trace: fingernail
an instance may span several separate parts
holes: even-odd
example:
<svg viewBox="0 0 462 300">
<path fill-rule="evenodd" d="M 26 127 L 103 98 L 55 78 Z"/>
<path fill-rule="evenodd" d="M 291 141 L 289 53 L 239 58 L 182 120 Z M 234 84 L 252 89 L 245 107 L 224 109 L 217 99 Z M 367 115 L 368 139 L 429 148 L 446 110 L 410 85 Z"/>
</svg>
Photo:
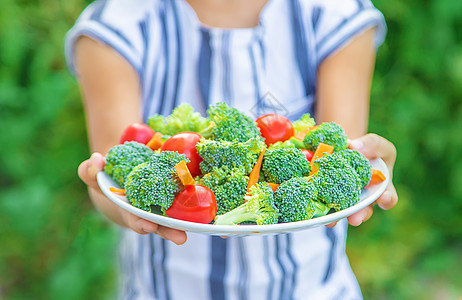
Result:
<svg viewBox="0 0 462 300">
<path fill-rule="evenodd" d="M 351 140 L 350 143 L 351 148 L 357 150 L 358 150 L 362 149 L 364 145 L 362 141 L 358 140 Z"/>
</svg>

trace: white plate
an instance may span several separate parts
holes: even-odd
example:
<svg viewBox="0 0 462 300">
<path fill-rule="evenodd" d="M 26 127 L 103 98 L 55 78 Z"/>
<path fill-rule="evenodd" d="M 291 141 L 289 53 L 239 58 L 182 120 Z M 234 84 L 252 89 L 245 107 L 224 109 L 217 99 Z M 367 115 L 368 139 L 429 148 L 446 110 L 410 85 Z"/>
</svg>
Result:
<svg viewBox="0 0 462 300">
<path fill-rule="evenodd" d="M 129 203 L 125 196 L 121 196 L 114 193 L 109 190 L 110 187 L 120 187 L 105 173 L 100 171 L 97 175 L 97 180 L 100 187 L 104 194 L 116 204 L 122 208 L 142 218 L 164 226 L 181 230 L 219 236 L 241 236 L 266 235 L 286 233 L 325 225 L 344 218 L 364 208 L 375 201 L 385 190 L 389 180 L 387 165 L 380 159 L 376 159 L 371 162 L 373 168 L 381 171 L 386 176 L 386 180 L 378 184 L 370 186 L 363 190 L 359 202 L 355 205 L 346 209 L 320 217 L 304 221 L 266 225 L 217 225 L 203 224 L 179 220 L 144 211 L 133 206 Z"/>
</svg>

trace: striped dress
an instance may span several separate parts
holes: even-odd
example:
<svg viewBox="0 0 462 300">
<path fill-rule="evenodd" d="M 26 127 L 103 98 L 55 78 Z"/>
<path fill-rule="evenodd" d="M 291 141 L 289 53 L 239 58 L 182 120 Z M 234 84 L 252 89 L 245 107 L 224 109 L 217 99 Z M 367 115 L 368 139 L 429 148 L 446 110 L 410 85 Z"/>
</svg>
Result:
<svg viewBox="0 0 462 300">
<path fill-rule="evenodd" d="M 272 112 L 280 113 L 293 120 L 308 112 L 313 113 L 317 66 L 325 59 L 349 43 L 352 37 L 372 27 L 376 26 L 375 44 L 381 45 L 387 29 L 382 15 L 368 0 L 270 0 L 261 12 L 258 26 L 253 28 L 233 29 L 211 28 L 201 24 L 193 9 L 183 0 L 98 0 L 87 7 L 67 35 L 65 49 L 69 68 L 75 73 L 73 46 L 78 36 L 85 35 L 107 44 L 131 64 L 138 74 L 142 90 L 142 106 L 144 119 L 155 113 L 167 115 L 179 104 L 188 103 L 203 114 L 209 105 L 223 101 L 253 117 Z M 233 237 L 225 239 L 188 232 L 188 240 L 185 245 L 177 246 L 154 235 L 140 235 L 124 229 L 120 250 L 121 272 L 120 299 L 241 299 L 361 299 L 362 295 L 345 253 L 347 224 L 344 219 L 334 228 L 321 227 L 288 234 L 257 237 Z"/>
</svg>

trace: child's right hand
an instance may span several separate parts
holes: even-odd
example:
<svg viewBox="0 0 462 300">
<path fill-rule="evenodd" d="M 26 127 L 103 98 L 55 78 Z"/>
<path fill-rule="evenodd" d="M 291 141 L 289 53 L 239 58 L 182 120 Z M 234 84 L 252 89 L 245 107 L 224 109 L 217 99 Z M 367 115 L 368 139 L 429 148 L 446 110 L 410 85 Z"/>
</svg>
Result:
<svg viewBox="0 0 462 300">
<path fill-rule="evenodd" d="M 158 235 L 165 239 L 173 242 L 178 245 L 185 243 L 187 238 L 186 232 L 162 226 L 143 219 L 128 212 L 115 204 L 103 194 L 96 180 L 96 174 L 104 169 L 105 161 L 104 157 L 100 153 L 94 152 L 89 159 L 81 163 L 78 169 L 78 174 L 82 181 L 88 186 L 91 199 L 98 210 L 111 220 L 120 225 L 128 228 L 140 234 L 146 234 L 153 233 Z"/>
</svg>

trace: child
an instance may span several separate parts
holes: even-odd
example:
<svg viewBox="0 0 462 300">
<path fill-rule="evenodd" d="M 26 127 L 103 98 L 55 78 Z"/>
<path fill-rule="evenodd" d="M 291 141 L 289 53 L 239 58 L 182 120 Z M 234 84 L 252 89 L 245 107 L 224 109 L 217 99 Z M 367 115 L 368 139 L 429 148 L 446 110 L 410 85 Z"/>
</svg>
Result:
<svg viewBox="0 0 462 300">
<path fill-rule="evenodd" d="M 366 0 L 227 0 L 101 0 L 93 3 L 85 10 L 67 36 L 66 53 L 70 67 L 79 80 L 86 110 L 91 151 L 97 152 L 79 166 L 79 175 L 88 186 L 91 197 L 96 207 L 111 220 L 132 230 L 125 230 L 121 244 L 122 278 L 121 299 L 356 299 L 362 296 L 345 254 L 347 220 L 340 221 L 338 226 L 322 227 L 288 234 L 258 237 L 233 237 L 226 239 L 191 233 L 187 234 L 143 220 L 120 209 L 102 194 L 96 183 L 95 174 L 105 166 L 102 154 L 117 143 L 123 129 L 131 123 L 144 121 L 153 113 L 168 114 L 180 103 L 187 102 L 203 114 L 210 104 L 223 101 L 254 117 L 269 112 L 267 108 L 282 110 L 287 117 L 294 119 L 308 112 L 315 116 L 317 122 L 332 121 L 342 124 L 350 138 L 356 138 L 351 145 L 369 157 L 382 157 L 387 163 L 391 172 L 396 154 L 393 145 L 377 135 L 366 135 L 368 118 L 370 81 L 372 76 L 376 48 L 383 40 L 386 30 L 382 15 Z M 391 183 L 387 190 L 376 202 L 387 210 L 397 203 L 397 195 Z M 372 215 L 372 205 L 347 218 L 350 224 L 357 226 Z"/>
</svg>

